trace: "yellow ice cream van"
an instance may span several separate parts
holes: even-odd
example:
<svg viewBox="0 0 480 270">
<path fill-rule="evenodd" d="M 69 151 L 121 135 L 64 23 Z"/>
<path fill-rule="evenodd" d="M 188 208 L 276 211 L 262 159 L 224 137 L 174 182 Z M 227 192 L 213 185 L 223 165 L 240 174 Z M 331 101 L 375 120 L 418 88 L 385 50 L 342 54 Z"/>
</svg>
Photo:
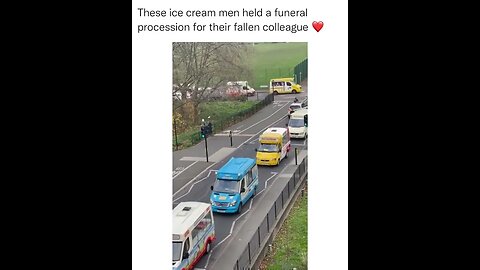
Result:
<svg viewBox="0 0 480 270">
<path fill-rule="evenodd" d="M 301 85 L 294 82 L 294 78 L 278 78 L 276 79 L 271 79 L 270 82 L 270 88 L 269 92 L 272 93 L 277 94 L 288 93 L 292 93 L 294 94 L 299 93 L 303 91 Z"/>
<path fill-rule="evenodd" d="M 288 153 L 290 150 L 291 145 L 289 132 L 287 128 L 281 128 L 273 127 L 269 128 L 261 134 L 259 140 L 260 146 L 255 150 L 257 151 L 256 158 L 256 165 L 278 165 L 282 159 L 288 157 Z"/>
</svg>

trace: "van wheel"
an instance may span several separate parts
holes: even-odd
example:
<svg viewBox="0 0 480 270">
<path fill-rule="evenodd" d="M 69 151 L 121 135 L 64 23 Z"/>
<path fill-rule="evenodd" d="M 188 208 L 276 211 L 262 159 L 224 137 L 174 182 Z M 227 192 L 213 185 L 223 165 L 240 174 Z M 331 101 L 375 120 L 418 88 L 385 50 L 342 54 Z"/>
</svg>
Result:
<svg viewBox="0 0 480 270">
<path fill-rule="evenodd" d="M 206 252 L 204 253 L 208 254 L 209 253 L 211 248 L 210 243 L 211 242 L 207 242 L 207 245 Z"/>
<path fill-rule="evenodd" d="M 280 159 L 277 159 L 277 164 L 276 165 L 278 166 L 280 162 Z"/>
<path fill-rule="evenodd" d="M 251 197 L 253 197 L 251 198 L 255 197 L 257 188 L 255 186 L 254 191 Z"/>
<path fill-rule="evenodd" d="M 296 90 L 292 90 L 292 93 L 295 94 L 297 93 Z"/>
<path fill-rule="evenodd" d="M 278 95 L 278 92 L 276 91 L 273 92 L 274 95 Z"/>
<path fill-rule="evenodd" d="M 238 208 L 237 213 L 240 214 L 242 210 L 242 203 L 240 203 Z"/>
</svg>

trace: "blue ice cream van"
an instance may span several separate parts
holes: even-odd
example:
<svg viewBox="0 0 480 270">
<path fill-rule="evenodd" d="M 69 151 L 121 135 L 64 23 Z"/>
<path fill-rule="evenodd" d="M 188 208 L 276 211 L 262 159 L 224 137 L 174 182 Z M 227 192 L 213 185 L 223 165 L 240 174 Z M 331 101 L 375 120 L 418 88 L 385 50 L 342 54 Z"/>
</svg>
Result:
<svg viewBox="0 0 480 270">
<path fill-rule="evenodd" d="M 259 182 L 258 177 L 258 168 L 256 164 L 256 160 L 251 158 L 236 158 L 232 157 L 225 165 L 218 170 L 214 184 L 211 188 L 212 192 L 210 198 L 213 212 L 228 213 L 240 213 L 244 204 L 252 197 L 256 194 L 257 187 Z"/>
</svg>

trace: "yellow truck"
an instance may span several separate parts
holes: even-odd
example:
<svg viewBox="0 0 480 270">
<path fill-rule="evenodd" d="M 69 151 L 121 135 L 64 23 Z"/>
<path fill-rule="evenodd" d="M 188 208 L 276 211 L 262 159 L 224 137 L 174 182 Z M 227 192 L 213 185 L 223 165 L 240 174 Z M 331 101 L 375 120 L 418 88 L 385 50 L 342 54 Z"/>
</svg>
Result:
<svg viewBox="0 0 480 270">
<path fill-rule="evenodd" d="M 256 150 L 256 165 L 278 165 L 282 159 L 287 158 L 291 147 L 290 137 L 289 132 L 287 128 L 279 128 L 273 127 L 268 129 L 259 137 L 259 141 L 260 145 Z"/>
<path fill-rule="evenodd" d="M 274 79 L 270 79 L 270 88 L 269 92 L 272 93 L 277 94 L 288 93 L 292 93 L 294 94 L 302 92 L 302 86 L 294 82 L 294 78 L 278 78 Z"/>
</svg>

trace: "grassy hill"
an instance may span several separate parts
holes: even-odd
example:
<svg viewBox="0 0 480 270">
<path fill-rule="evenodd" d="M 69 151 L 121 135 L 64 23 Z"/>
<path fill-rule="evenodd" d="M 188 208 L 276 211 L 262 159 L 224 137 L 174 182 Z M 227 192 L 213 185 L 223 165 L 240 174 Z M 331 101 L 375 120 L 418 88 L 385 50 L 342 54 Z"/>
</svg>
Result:
<svg viewBox="0 0 480 270">
<path fill-rule="evenodd" d="M 253 57 L 252 62 L 254 79 L 251 83 L 253 88 L 260 90 L 260 85 L 268 85 L 270 79 L 278 77 L 293 77 L 293 71 L 295 66 L 307 57 L 307 42 L 290 42 L 288 43 L 258 43 L 253 46 Z"/>
</svg>

